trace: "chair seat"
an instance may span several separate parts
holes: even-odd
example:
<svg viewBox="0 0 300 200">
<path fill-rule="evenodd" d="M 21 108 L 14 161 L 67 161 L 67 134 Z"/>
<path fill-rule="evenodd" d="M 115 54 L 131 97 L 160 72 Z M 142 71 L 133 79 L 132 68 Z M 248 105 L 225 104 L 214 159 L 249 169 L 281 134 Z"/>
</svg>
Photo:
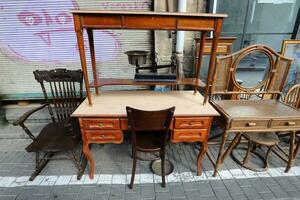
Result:
<svg viewBox="0 0 300 200">
<path fill-rule="evenodd" d="M 146 152 L 153 151 L 160 151 L 163 145 L 163 141 L 162 138 L 164 137 L 162 132 L 160 130 L 159 132 L 155 131 L 148 131 L 138 132 L 137 130 L 136 135 L 136 144 L 137 150 Z"/>
<path fill-rule="evenodd" d="M 50 152 L 55 152 L 66 151 L 74 149 L 76 146 L 77 142 L 72 136 L 72 135 L 67 132 L 65 127 L 64 122 L 54 122 L 48 124 L 44 126 L 40 133 L 36 138 L 36 141 L 34 141 L 25 148 L 28 152 L 35 152 L 39 151 Z"/>
<path fill-rule="evenodd" d="M 279 143 L 279 139 L 277 135 L 275 133 L 271 132 L 272 133 L 266 133 L 257 132 L 253 133 L 243 133 L 243 135 L 245 138 L 258 144 L 269 146 L 277 145 Z"/>
</svg>

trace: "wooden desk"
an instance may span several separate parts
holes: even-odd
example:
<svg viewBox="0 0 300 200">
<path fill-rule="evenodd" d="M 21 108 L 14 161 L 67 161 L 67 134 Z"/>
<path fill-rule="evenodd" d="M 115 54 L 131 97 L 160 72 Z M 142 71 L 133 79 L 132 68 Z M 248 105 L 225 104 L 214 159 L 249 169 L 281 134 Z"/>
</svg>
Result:
<svg viewBox="0 0 300 200">
<path fill-rule="evenodd" d="M 125 106 L 129 106 L 145 110 L 158 110 L 168 108 L 174 106 L 176 107 L 173 120 L 171 126 L 171 136 L 170 138 L 173 143 L 182 142 L 202 142 L 202 147 L 197 157 L 197 174 L 201 175 L 201 161 L 207 150 L 208 146 L 207 142 L 210 131 L 211 123 L 214 116 L 219 116 L 218 112 L 208 103 L 203 105 L 203 96 L 199 93 L 194 94 L 194 91 L 174 91 L 166 92 L 142 91 L 104 91 L 98 96 L 93 96 L 93 105 L 91 108 L 87 99 L 80 105 L 72 115 L 79 118 L 83 143 L 83 151 L 89 161 L 90 167 L 90 177 L 94 178 L 94 170 L 95 166 L 93 158 L 89 148 L 89 143 L 112 143 L 119 144 L 123 142 L 123 130 L 128 130 Z"/>
<path fill-rule="evenodd" d="M 223 134 L 218 156 L 215 166 L 214 176 L 216 176 L 219 168 L 238 141 L 238 139 L 242 132 L 276 132 L 287 131 L 291 133 L 290 142 L 289 157 L 287 161 L 288 165 L 287 164 L 286 172 L 292 166 L 296 158 L 295 139 L 295 133 L 300 130 L 300 111 L 288 105 L 277 100 L 217 100 L 212 102 L 213 106 L 221 113 L 225 123 L 225 129 Z M 225 151 L 225 144 L 229 133 L 233 132 L 237 134 Z"/>
</svg>

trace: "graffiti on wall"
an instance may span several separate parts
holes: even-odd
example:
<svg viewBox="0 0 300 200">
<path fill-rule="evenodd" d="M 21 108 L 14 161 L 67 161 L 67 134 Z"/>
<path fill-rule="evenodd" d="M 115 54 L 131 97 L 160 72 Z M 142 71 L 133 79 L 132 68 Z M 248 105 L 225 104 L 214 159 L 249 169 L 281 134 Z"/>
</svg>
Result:
<svg viewBox="0 0 300 200">
<path fill-rule="evenodd" d="M 2 47 L 4 46 L 9 56 L 27 61 L 35 62 L 60 63 L 79 62 L 79 57 L 76 36 L 74 31 L 72 15 L 69 12 L 69 10 L 79 8 L 76 1 L 72 0 L 29 0 L 25 1 L 17 0 L 0 1 L 0 25 L 2 32 L 0 29 L 0 43 Z M 97 30 L 94 35 L 95 41 L 96 61 L 110 61 L 114 59 L 119 52 L 121 46 L 119 36 L 110 31 Z M 99 9 L 142 9 L 149 8 L 149 4 L 140 1 L 131 3 L 113 2 L 99 2 Z M 87 37 L 85 36 L 86 47 L 87 45 Z"/>
</svg>

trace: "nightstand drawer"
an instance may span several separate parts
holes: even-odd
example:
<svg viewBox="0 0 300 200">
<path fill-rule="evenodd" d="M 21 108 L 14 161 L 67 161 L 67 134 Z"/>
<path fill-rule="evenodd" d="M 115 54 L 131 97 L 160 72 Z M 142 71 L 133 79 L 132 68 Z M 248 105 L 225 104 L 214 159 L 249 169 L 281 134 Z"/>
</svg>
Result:
<svg viewBox="0 0 300 200">
<path fill-rule="evenodd" d="M 83 124 L 83 128 L 86 129 L 101 129 L 106 130 L 115 129 L 119 129 L 120 127 L 119 123 L 119 119 L 117 118 L 86 118 L 82 120 Z"/>
<path fill-rule="evenodd" d="M 183 129 L 179 130 L 174 130 L 172 133 L 172 142 L 190 142 L 205 141 L 208 133 L 206 129 Z"/>
<path fill-rule="evenodd" d="M 210 118 L 208 117 L 203 117 L 199 118 L 193 117 L 189 117 L 187 118 L 175 118 L 174 128 L 177 129 L 199 129 L 197 128 L 203 129 L 201 128 L 205 129 L 208 128 L 208 127 L 210 123 Z"/>
<path fill-rule="evenodd" d="M 249 129 L 253 129 L 268 128 L 269 120 L 265 119 L 260 119 L 262 120 L 233 120 L 231 124 L 231 129 L 244 129 L 242 128 Z"/>
<path fill-rule="evenodd" d="M 271 122 L 271 128 L 280 128 L 295 127 L 300 127 L 300 120 L 288 120 L 284 119 L 286 120 L 278 119 L 273 119 Z"/>
<path fill-rule="evenodd" d="M 117 130 L 100 130 L 102 131 L 96 130 L 86 130 L 85 133 L 87 140 L 91 142 L 104 143 L 122 143 L 123 139 L 123 134 L 121 131 Z"/>
</svg>

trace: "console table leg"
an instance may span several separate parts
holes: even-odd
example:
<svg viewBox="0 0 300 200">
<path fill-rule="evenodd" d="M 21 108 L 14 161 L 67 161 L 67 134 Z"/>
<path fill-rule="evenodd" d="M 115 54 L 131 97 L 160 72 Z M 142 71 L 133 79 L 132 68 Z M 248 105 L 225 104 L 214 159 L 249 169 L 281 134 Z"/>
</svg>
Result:
<svg viewBox="0 0 300 200">
<path fill-rule="evenodd" d="M 208 149 L 208 142 L 206 141 L 207 142 L 202 142 L 202 145 L 197 158 L 197 176 L 201 176 L 202 172 L 201 165 L 203 158 L 206 153 Z"/>
<path fill-rule="evenodd" d="M 83 145 L 83 151 L 89 163 L 90 167 L 90 179 L 93 179 L 94 177 L 94 173 L 95 165 L 94 160 L 89 147 L 89 144 L 84 142 Z"/>
<path fill-rule="evenodd" d="M 291 131 L 290 136 L 290 141 L 289 154 L 288 163 L 285 171 L 286 173 L 289 172 L 290 168 L 292 167 L 295 160 L 295 154 L 294 156 L 295 148 L 295 136 L 296 132 L 295 131 Z"/>
<path fill-rule="evenodd" d="M 227 130 L 225 130 L 224 134 L 223 132 L 222 140 L 219 151 L 217 159 L 215 166 L 214 172 L 213 176 L 215 177 L 217 175 L 218 171 L 219 168 L 222 162 L 222 159 L 224 152 L 225 149 L 224 149 L 226 142 L 228 134 Z"/>
</svg>

